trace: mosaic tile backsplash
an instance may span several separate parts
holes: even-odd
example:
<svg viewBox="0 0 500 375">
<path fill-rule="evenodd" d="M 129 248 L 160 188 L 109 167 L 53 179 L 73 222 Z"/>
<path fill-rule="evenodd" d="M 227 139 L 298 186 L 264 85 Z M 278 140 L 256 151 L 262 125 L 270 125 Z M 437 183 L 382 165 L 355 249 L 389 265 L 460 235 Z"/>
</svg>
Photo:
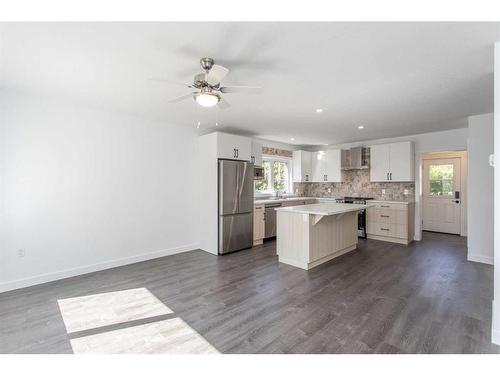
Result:
<svg viewBox="0 0 500 375">
<path fill-rule="evenodd" d="M 287 157 L 291 158 L 293 156 L 293 152 L 292 151 L 275 148 L 274 148 L 263 146 L 262 149 L 262 154 L 265 155 L 279 156 L 283 157 Z"/>
<path fill-rule="evenodd" d="M 400 201 L 414 201 L 415 197 L 415 182 L 370 182 L 370 174 L 369 170 L 351 170 L 349 171 L 342 171 L 342 178 L 343 182 L 335 183 L 293 183 L 294 193 L 300 196 L 325 197 L 339 198 L 346 196 L 355 196 L 372 197 L 377 200 Z M 404 189 L 408 189 L 408 195 L 404 194 Z M 382 194 L 382 189 L 385 189 L 385 194 Z M 330 187 L 331 192 L 327 192 Z"/>
</svg>

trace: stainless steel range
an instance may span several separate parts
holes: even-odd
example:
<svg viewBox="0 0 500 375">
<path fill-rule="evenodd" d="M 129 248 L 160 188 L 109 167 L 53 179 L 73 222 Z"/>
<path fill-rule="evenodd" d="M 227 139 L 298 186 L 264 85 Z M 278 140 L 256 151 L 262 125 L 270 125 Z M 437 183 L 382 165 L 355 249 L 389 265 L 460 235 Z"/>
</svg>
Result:
<svg viewBox="0 0 500 375">
<path fill-rule="evenodd" d="M 363 238 L 367 238 L 366 227 L 366 210 L 365 209 L 358 211 L 358 237 Z M 337 203 L 358 204 L 366 204 L 368 200 L 375 199 L 370 197 L 346 197 L 337 199 L 336 200 Z"/>
</svg>

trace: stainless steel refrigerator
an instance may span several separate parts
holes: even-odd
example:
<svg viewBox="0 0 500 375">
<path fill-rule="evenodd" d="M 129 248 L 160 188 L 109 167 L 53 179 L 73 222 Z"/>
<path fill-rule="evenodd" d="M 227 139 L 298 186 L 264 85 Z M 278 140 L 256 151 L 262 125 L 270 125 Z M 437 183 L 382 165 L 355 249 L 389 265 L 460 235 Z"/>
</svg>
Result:
<svg viewBox="0 0 500 375">
<path fill-rule="evenodd" d="M 219 216 L 219 245 L 218 250 L 219 254 L 224 254 L 254 246 L 253 245 L 253 164 L 248 162 L 229 160 L 219 160 L 218 172 L 219 176 L 218 198 L 219 202 L 218 212 Z"/>
</svg>

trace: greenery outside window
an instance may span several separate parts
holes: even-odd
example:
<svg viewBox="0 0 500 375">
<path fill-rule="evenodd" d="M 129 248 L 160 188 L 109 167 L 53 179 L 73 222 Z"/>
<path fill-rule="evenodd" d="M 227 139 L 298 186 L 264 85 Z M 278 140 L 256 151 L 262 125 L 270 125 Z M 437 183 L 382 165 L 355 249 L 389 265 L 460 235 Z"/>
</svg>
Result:
<svg viewBox="0 0 500 375">
<path fill-rule="evenodd" d="M 429 194 L 432 196 L 452 196 L 454 189 L 453 164 L 443 164 L 439 165 L 429 165 Z"/>
<path fill-rule="evenodd" d="M 262 166 L 264 169 L 264 179 L 259 181 L 255 181 L 255 192 L 263 194 L 271 194 L 277 191 L 288 193 L 291 193 L 291 159 L 268 157 L 263 157 L 262 162 Z"/>
</svg>

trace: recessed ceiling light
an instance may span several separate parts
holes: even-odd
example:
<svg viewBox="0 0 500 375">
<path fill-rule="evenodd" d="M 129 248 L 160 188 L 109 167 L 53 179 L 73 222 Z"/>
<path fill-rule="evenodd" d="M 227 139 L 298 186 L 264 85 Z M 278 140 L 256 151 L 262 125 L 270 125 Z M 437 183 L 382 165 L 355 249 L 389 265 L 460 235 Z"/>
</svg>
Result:
<svg viewBox="0 0 500 375">
<path fill-rule="evenodd" d="M 323 144 L 324 146 L 328 146 L 330 144 L 325 144 L 327 143 Z"/>
<path fill-rule="evenodd" d="M 292 137 L 292 138 L 289 139 L 292 141 L 294 141 L 296 139 Z"/>
<path fill-rule="evenodd" d="M 322 113 L 323 111 L 323 109 L 319 108 L 317 109 L 316 110 L 317 113 Z"/>
<path fill-rule="evenodd" d="M 364 129 L 364 127 L 365 126 L 362 125 L 358 126 L 358 129 Z"/>
<path fill-rule="evenodd" d="M 215 126 L 218 126 L 218 122 L 215 122 Z"/>
</svg>

